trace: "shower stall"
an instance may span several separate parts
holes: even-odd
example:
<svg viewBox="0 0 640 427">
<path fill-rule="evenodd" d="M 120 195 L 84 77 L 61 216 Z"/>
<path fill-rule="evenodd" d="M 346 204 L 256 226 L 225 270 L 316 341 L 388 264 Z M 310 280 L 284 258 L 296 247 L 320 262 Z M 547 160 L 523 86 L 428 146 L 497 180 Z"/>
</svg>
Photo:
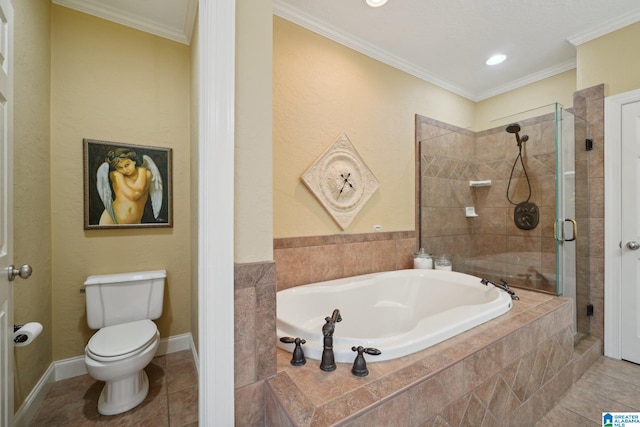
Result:
<svg viewBox="0 0 640 427">
<path fill-rule="evenodd" d="M 557 103 L 496 120 L 493 128 L 475 132 L 421 116 L 416 116 L 417 224 L 420 246 L 435 257 L 445 254 L 452 260 L 453 269 L 498 282 L 505 279 L 509 286 L 566 296 L 574 299 L 576 333 L 588 334 L 589 288 L 589 158 L 589 127 L 587 121 Z"/>
</svg>

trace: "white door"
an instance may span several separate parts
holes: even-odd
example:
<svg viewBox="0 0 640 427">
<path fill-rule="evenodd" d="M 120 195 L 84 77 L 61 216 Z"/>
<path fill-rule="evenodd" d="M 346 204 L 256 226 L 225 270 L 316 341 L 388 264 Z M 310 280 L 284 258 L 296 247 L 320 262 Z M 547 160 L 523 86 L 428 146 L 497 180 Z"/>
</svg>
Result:
<svg viewBox="0 0 640 427">
<path fill-rule="evenodd" d="M 621 111 L 621 246 L 620 320 L 621 324 L 621 358 L 636 363 L 640 363 L 640 196 L 640 100 L 632 103 L 622 105 Z"/>
<path fill-rule="evenodd" d="M 12 108 L 13 104 L 12 57 L 13 45 L 13 10 L 9 0 L 0 0 L 0 425 L 5 426 L 12 425 L 14 409 L 13 404 L 13 324 L 12 301 L 12 287 L 8 278 L 7 269 L 13 263 L 12 178 L 12 166 L 13 152 L 12 148 L 13 120 Z"/>
</svg>

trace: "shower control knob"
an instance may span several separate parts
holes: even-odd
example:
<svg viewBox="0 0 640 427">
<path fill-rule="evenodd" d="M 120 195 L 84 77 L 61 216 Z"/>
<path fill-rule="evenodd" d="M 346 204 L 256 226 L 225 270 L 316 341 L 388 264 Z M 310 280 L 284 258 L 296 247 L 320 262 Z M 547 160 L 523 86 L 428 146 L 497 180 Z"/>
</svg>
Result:
<svg viewBox="0 0 640 427">
<path fill-rule="evenodd" d="M 29 264 L 24 264 L 19 268 L 15 268 L 14 265 L 10 265 L 7 269 L 8 273 L 8 281 L 12 281 L 18 276 L 22 278 L 22 279 L 26 279 L 30 277 L 32 273 L 32 268 Z"/>
<path fill-rule="evenodd" d="M 636 250 L 640 249 L 640 243 L 639 243 L 636 241 L 631 241 L 626 244 L 626 245 L 628 249 L 632 250 Z"/>
</svg>

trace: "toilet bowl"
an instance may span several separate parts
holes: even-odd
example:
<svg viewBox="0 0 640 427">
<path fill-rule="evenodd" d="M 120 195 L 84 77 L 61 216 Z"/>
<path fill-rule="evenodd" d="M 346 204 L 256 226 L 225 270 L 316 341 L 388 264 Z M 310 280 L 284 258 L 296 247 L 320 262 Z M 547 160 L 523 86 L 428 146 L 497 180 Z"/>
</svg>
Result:
<svg viewBox="0 0 640 427">
<path fill-rule="evenodd" d="M 131 322 L 103 328 L 93 335 L 85 349 L 85 363 L 90 377 L 106 382 L 98 400 L 98 410 L 101 415 L 113 415 L 124 412 L 140 404 L 148 394 L 149 386 L 148 378 L 144 368 L 150 363 L 154 356 L 159 343 L 159 333 L 155 324 L 150 320 L 146 319 L 139 321 Z"/>
</svg>

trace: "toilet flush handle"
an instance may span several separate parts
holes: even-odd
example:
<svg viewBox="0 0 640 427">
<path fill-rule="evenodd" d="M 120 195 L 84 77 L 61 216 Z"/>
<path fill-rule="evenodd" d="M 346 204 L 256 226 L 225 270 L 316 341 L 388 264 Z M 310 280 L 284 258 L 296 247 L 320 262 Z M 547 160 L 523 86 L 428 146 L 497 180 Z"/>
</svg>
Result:
<svg viewBox="0 0 640 427">
<path fill-rule="evenodd" d="M 12 281 L 18 276 L 22 278 L 22 279 L 26 279 L 30 277 L 32 273 L 32 268 L 29 264 L 24 264 L 19 268 L 15 268 L 14 265 L 11 265 L 7 268 L 8 272 L 8 281 Z"/>
</svg>

